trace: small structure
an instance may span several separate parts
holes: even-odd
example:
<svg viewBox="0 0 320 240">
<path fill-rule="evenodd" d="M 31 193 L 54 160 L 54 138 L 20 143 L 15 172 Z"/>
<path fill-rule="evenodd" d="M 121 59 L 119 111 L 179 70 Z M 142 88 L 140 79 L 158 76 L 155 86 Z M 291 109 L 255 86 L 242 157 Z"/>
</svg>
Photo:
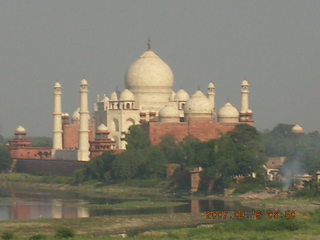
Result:
<svg viewBox="0 0 320 240">
<path fill-rule="evenodd" d="M 305 187 L 305 186 L 311 182 L 312 182 L 312 175 L 306 174 L 301 174 L 297 175 L 294 175 L 293 183 L 294 185 L 297 189 L 301 189 Z"/>
<path fill-rule="evenodd" d="M 299 125 L 297 124 L 293 126 L 291 130 L 293 132 L 291 133 L 298 134 L 304 134 L 304 129 Z"/>
<path fill-rule="evenodd" d="M 14 139 L 8 141 L 8 147 L 10 151 L 10 157 L 13 159 L 44 159 L 48 160 L 52 159 L 51 157 L 51 153 L 52 149 L 49 147 L 50 148 L 38 147 L 32 147 L 32 141 L 25 136 L 27 136 L 27 132 L 25 128 L 21 126 L 18 126 L 15 131 L 14 135 L 15 135 Z"/>
<path fill-rule="evenodd" d="M 267 162 L 264 166 L 265 170 L 266 168 L 267 176 L 269 181 L 281 181 L 280 170 L 280 168 L 284 163 L 287 159 L 288 158 L 283 156 L 281 157 L 270 157 Z"/>
<path fill-rule="evenodd" d="M 90 150 L 89 148 L 90 154 L 90 158 L 101 156 L 104 152 L 114 150 L 116 145 L 116 143 L 113 139 L 109 138 L 109 133 L 108 129 L 104 124 L 100 124 L 97 129 L 96 132 L 96 136 L 94 141 L 90 141 Z"/>
<path fill-rule="evenodd" d="M 198 192 L 200 186 L 201 178 L 202 167 L 200 166 L 198 167 L 197 167 L 190 171 L 191 177 L 191 193 L 195 193 Z"/>
</svg>

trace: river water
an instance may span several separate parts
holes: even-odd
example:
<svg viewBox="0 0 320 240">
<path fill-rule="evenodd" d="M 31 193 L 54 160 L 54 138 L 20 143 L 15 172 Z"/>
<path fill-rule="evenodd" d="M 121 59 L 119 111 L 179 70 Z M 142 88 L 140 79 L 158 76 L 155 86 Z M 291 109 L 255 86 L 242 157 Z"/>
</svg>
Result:
<svg viewBox="0 0 320 240">
<path fill-rule="evenodd" d="M 231 210 L 238 209 L 242 206 L 237 202 L 227 202 L 220 200 L 181 200 L 187 203 L 179 206 L 171 207 L 140 208 L 138 209 L 91 209 L 84 206 L 91 203 L 108 204 L 118 203 L 124 201 L 129 201 L 126 199 L 97 198 L 86 197 L 71 193 L 61 193 L 44 191 L 36 192 L 31 192 L 12 190 L 6 190 L 0 189 L 0 220 L 20 220 L 46 218 L 83 218 L 96 216 L 115 215 L 151 214 L 164 213 L 200 213 L 209 210 Z"/>
</svg>

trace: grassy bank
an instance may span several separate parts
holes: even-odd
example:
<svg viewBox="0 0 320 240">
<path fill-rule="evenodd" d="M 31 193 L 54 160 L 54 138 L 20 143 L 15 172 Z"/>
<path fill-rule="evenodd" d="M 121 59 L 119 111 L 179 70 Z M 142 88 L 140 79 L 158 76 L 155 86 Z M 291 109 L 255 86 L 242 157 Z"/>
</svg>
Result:
<svg viewBox="0 0 320 240">
<path fill-rule="evenodd" d="M 101 204 L 86 204 L 85 207 L 92 209 L 130 209 L 149 208 L 155 208 L 168 207 L 172 207 L 187 204 L 186 202 L 163 201 L 162 201 L 161 201 L 139 200 L 141 201 L 126 201 L 119 203 L 103 205 Z"/>
<path fill-rule="evenodd" d="M 30 237 L 40 233 L 44 235 L 49 239 L 53 239 L 57 229 L 61 226 L 68 226 L 68 228 L 75 230 L 76 237 L 71 239 L 122 239 L 121 234 L 127 234 L 129 239 L 207 239 L 246 239 L 266 240 L 277 239 L 281 240 L 294 239 L 319 239 L 320 235 L 320 209 L 311 213 L 307 212 L 294 219 L 270 219 L 266 218 L 258 219 L 230 220 L 206 220 L 204 214 L 197 215 L 187 214 L 167 214 L 147 215 L 105 217 L 99 217 L 79 219 L 45 220 L 23 221 L 9 221 L 1 222 L 0 227 L 0 232 L 10 231 L 14 232 L 16 239 L 29 239 Z M 146 231 L 146 229 L 152 229 L 152 231 Z"/>
<path fill-rule="evenodd" d="M 164 200 L 170 198 L 171 194 L 164 192 L 163 187 L 168 183 L 165 181 L 161 181 L 152 179 L 150 180 L 135 180 L 113 184 L 102 183 L 97 181 L 91 181 L 80 184 L 75 183 L 72 177 L 37 176 L 26 174 L 21 174 L 15 173 L 13 174 L 0 174 L 0 187 L 5 188 L 11 188 L 31 191 L 39 189 L 43 190 L 69 192 L 75 192 L 92 197 L 97 197 L 106 195 L 111 198 L 139 199 L 152 198 L 156 198 L 160 200 Z"/>
</svg>

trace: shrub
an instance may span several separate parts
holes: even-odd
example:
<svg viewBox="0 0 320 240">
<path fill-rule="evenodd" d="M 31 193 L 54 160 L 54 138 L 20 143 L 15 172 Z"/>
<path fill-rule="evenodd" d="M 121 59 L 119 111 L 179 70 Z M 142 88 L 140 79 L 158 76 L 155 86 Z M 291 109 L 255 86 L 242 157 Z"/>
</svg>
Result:
<svg viewBox="0 0 320 240">
<path fill-rule="evenodd" d="M 61 227 L 57 229 L 55 235 L 55 237 L 59 239 L 66 238 L 71 238 L 75 236 L 75 234 L 73 230 L 65 227 Z"/>
<path fill-rule="evenodd" d="M 36 234 L 31 236 L 30 235 L 29 240 L 42 240 L 46 239 L 46 236 L 41 234 Z"/>
<path fill-rule="evenodd" d="M 14 236 L 13 232 L 7 231 L 6 231 L 1 234 L 1 238 L 4 240 L 10 240 L 14 238 Z"/>
</svg>

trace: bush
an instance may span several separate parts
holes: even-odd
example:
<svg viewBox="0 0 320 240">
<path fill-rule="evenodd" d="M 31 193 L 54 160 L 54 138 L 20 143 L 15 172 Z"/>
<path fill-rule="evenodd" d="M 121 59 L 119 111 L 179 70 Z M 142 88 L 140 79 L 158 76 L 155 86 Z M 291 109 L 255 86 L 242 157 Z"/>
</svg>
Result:
<svg viewBox="0 0 320 240">
<path fill-rule="evenodd" d="M 75 234 L 73 230 L 65 227 L 61 227 L 57 229 L 55 235 L 55 237 L 59 239 L 66 238 L 71 238 L 75 236 Z"/>
<path fill-rule="evenodd" d="M 6 231 L 1 234 L 1 238 L 4 240 L 10 240 L 14 238 L 14 233 L 9 231 Z"/>
<path fill-rule="evenodd" d="M 31 236 L 30 235 L 29 240 L 42 240 L 46 239 L 46 236 L 41 234 L 36 234 Z"/>
<path fill-rule="evenodd" d="M 239 193 L 242 194 L 250 191 L 253 192 L 257 192 L 262 191 L 264 190 L 264 186 L 262 184 L 258 183 L 241 183 L 237 185 L 236 184 L 236 188 L 235 193 Z"/>
</svg>

